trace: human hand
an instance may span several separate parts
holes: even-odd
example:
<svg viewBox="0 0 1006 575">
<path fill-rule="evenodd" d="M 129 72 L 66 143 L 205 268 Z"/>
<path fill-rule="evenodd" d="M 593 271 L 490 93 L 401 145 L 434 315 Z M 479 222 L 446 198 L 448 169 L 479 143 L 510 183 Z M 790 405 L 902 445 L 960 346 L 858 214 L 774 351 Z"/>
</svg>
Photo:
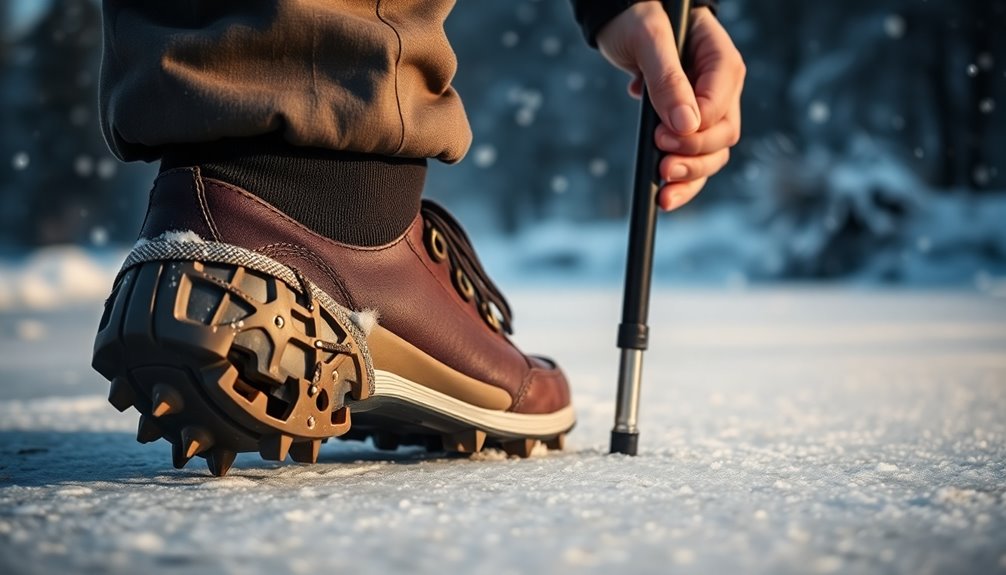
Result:
<svg viewBox="0 0 1006 575">
<path fill-rule="evenodd" d="M 654 135 L 656 146 L 667 154 L 660 162 L 659 171 L 666 184 L 658 191 L 658 205 L 668 211 L 683 206 L 698 194 L 711 176 L 720 171 L 729 160 L 730 148 L 739 141 L 741 130 L 740 99 L 746 71 L 742 58 L 725 30 L 708 8 L 693 9 L 689 33 L 688 74 L 684 72 L 678 57 L 674 35 L 669 19 L 659 2 L 647 1 L 633 4 L 605 26 L 596 37 L 601 52 L 611 63 L 632 75 L 628 90 L 633 97 L 640 98 L 644 82 L 651 101 L 661 121 Z"/>
</svg>

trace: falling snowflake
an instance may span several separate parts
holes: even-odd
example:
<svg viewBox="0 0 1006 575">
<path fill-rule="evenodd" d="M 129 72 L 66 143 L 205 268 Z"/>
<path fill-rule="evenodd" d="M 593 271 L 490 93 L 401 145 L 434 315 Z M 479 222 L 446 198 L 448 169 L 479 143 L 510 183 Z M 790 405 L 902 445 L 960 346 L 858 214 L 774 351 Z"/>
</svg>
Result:
<svg viewBox="0 0 1006 575">
<path fill-rule="evenodd" d="M 515 31 L 509 30 L 504 32 L 501 38 L 502 45 L 507 48 L 512 48 L 516 46 L 519 42 L 519 35 Z"/>
<path fill-rule="evenodd" d="M 74 170 L 77 175 L 82 178 L 90 177 L 94 171 L 94 161 L 90 156 L 82 155 L 77 157 L 74 163 Z"/>
<path fill-rule="evenodd" d="M 901 38 L 905 35 L 906 25 L 905 20 L 900 15 L 892 14 L 887 17 L 884 22 L 884 29 L 889 38 L 897 39 Z"/>
<path fill-rule="evenodd" d="M 20 171 L 25 169 L 29 166 L 30 160 L 29 155 L 25 152 L 22 151 L 15 154 L 12 159 L 12 166 L 16 171 Z"/>
<path fill-rule="evenodd" d="M 979 69 L 977 65 L 973 64 L 969 64 L 966 69 L 968 76 L 972 77 L 976 77 L 978 75 Z"/>
<path fill-rule="evenodd" d="M 566 86 L 572 91 L 580 91 L 586 86 L 586 79 L 583 74 L 576 72 L 570 72 L 566 78 Z"/>
<path fill-rule="evenodd" d="M 97 226 L 91 229 L 90 236 L 90 240 L 93 245 L 98 246 L 103 246 L 107 244 L 108 240 L 108 234 L 106 228 L 99 226 Z"/>
<path fill-rule="evenodd" d="M 597 178 L 603 177 L 608 171 L 608 164 L 606 160 L 602 158 L 594 158 L 589 162 L 588 170 L 591 175 Z"/>
<path fill-rule="evenodd" d="M 557 175 L 552 178 L 551 184 L 551 188 L 554 193 L 558 194 L 562 194 L 568 191 L 569 186 L 569 182 L 566 177 L 561 175 Z"/>
<path fill-rule="evenodd" d="M 991 173 L 988 167 L 983 165 L 976 165 L 972 172 L 972 177 L 975 183 L 980 186 L 984 186 L 988 185 L 991 179 Z"/>
<path fill-rule="evenodd" d="M 521 108 L 516 111 L 514 119 L 519 126 L 525 127 L 529 126 L 535 121 L 535 114 L 532 108 Z"/>
<path fill-rule="evenodd" d="M 984 114 L 991 114 L 995 109 L 995 101 L 991 98 L 984 98 L 979 103 L 979 111 Z"/>
<path fill-rule="evenodd" d="M 494 146 L 487 144 L 483 144 L 476 147 L 473 152 L 473 159 L 476 166 L 480 168 L 488 168 L 495 163 L 497 156 L 497 152 Z"/>
<path fill-rule="evenodd" d="M 115 176 L 118 166 L 116 160 L 106 157 L 100 159 L 97 164 L 96 172 L 99 178 L 104 179 L 109 179 Z"/>
<path fill-rule="evenodd" d="M 523 3 L 518 6 L 516 12 L 517 19 L 522 23 L 527 24 L 534 22 L 538 16 L 537 8 L 532 5 Z"/>
<path fill-rule="evenodd" d="M 541 48 L 543 53 L 548 56 L 556 56 L 562 51 L 562 43 L 556 36 L 548 36 L 542 41 Z"/>
<path fill-rule="evenodd" d="M 825 102 L 819 101 L 815 101 L 810 104 L 808 111 L 808 115 L 811 121 L 816 124 L 825 124 L 830 118 L 830 108 Z"/>
</svg>

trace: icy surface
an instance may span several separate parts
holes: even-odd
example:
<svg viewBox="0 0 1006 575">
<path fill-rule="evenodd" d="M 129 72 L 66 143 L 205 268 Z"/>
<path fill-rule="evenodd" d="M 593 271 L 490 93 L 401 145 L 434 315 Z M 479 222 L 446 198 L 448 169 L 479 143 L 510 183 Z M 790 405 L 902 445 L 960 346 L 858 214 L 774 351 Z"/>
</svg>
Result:
<svg viewBox="0 0 1006 575">
<path fill-rule="evenodd" d="M 571 375 L 580 419 L 566 450 L 514 461 L 492 452 L 473 459 L 445 458 L 404 449 L 387 455 L 365 443 L 332 441 L 324 447 L 319 465 L 272 464 L 243 454 L 228 478 L 212 479 L 197 459 L 185 470 L 173 471 L 165 441 L 142 447 L 133 440 L 136 412 L 120 414 L 104 402 L 106 384 L 86 367 L 97 308 L 0 313 L 0 571 L 6 573 L 100 572 L 123 573 L 582 573 L 1003 573 L 1006 564 L 1006 300 L 979 293 L 840 291 L 790 288 L 761 291 L 659 291 L 652 307 L 653 347 L 647 354 L 641 456 L 634 458 L 607 455 L 617 354 L 612 344 L 619 305 L 618 290 L 565 291 L 538 289 L 512 293 L 521 345 L 553 354 Z"/>
</svg>

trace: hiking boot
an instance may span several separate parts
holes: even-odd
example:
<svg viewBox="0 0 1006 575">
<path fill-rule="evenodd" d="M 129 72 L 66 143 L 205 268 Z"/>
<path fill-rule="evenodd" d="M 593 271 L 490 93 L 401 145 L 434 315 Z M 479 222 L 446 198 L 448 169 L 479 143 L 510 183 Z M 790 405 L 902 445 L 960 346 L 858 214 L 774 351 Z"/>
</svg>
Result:
<svg viewBox="0 0 1006 575">
<path fill-rule="evenodd" d="M 225 475 L 238 452 L 258 451 L 264 459 L 316 462 L 321 443 L 331 437 L 372 438 L 377 448 L 392 449 L 403 443 L 441 450 L 473 454 L 490 445 L 525 458 L 539 442 L 557 450 L 575 421 L 566 379 L 552 360 L 523 354 L 510 342 L 511 312 L 505 299 L 487 276 L 461 227 L 442 207 L 427 201 L 408 229 L 398 239 L 379 247 L 357 247 L 336 242 L 313 232 L 249 192 L 224 182 L 203 177 L 197 167 L 163 171 L 155 183 L 140 238 L 124 263 L 105 307 L 94 346 L 93 367 L 111 381 L 109 400 L 120 412 L 134 406 L 140 413 L 137 439 L 144 444 L 165 437 L 172 445 L 173 464 L 179 469 L 196 455 L 205 458 L 213 475 Z"/>
</svg>

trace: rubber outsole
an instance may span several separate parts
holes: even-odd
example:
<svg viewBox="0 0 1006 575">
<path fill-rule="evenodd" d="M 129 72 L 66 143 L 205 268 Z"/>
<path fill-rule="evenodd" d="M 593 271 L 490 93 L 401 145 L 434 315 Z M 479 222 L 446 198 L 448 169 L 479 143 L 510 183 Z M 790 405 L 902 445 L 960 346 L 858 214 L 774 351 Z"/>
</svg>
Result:
<svg viewBox="0 0 1006 575">
<path fill-rule="evenodd" d="M 164 438 L 171 444 L 173 466 L 182 468 L 194 457 L 204 458 L 213 476 L 225 476 L 238 452 L 257 452 L 266 460 L 316 463 L 321 444 L 329 438 L 363 439 L 369 436 L 380 450 L 417 443 L 432 451 L 477 452 L 489 445 L 501 447 L 509 454 L 526 458 L 540 440 L 552 449 L 561 449 L 565 433 L 572 427 L 572 412 L 557 418 L 503 414 L 503 426 L 498 423 L 500 411 L 480 420 L 455 404 L 448 410 L 422 392 L 422 385 L 410 391 L 390 373 L 380 376 L 393 382 L 386 398 L 372 393 L 381 387 L 368 373 L 365 342 L 356 341 L 360 330 L 345 324 L 313 299 L 306 282 L 294 287 L 271 275 L 238 265 L 184 261 L 147 261 L 123 271 L 107 302 L 94 345 L 93 367 L 110 381 L 109 402 L 122 412 L 133 406 L 140 414 L 136 440 L 145 444 Z M 513 425 L 514 421 L 546 421 L 546 426 Z"/>
</svg>

